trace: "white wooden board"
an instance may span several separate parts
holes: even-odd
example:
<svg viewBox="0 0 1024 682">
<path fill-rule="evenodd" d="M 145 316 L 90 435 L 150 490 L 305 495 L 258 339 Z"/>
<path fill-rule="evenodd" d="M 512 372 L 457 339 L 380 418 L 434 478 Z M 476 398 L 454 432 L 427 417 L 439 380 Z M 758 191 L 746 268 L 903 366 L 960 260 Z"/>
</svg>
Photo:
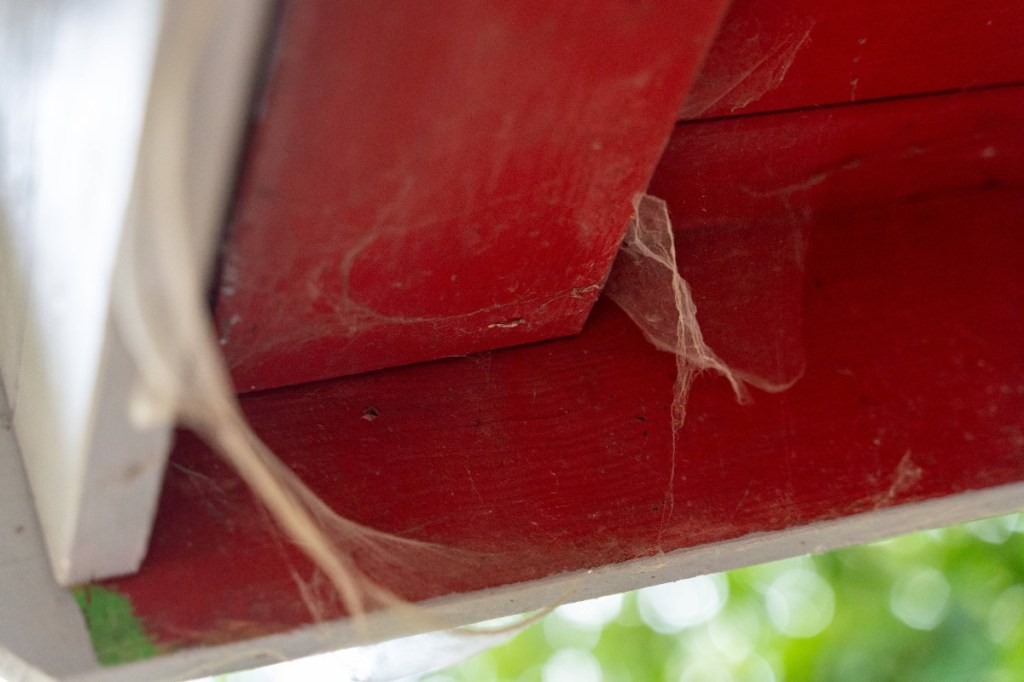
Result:
<svg viewBox="0 0 1024 682">
<path fill-rule="evenodd" d="M 128 214 L 156 58 L 198 1 L 165 3 L 161 0 L 11 0 L 0 5 L 0 322 L 0 369 L 55 575 L 65 584 L 135 571 L 144 554 L 167 453 L 170 424 L 139 431 L 128 422 L 127 405 L 136 372 L 112 322 L 111 305 L 117 257 Z M 193 88 L 190 168 L 186 169 L 201 252 L 196 258 L 209 259 L 230 190 L 240 135 L 247 117 L 251 80 L 258 64 L 268 5 L 264 0 L 218 0 L 205 15 L 214 23 Z"/>
</svg>

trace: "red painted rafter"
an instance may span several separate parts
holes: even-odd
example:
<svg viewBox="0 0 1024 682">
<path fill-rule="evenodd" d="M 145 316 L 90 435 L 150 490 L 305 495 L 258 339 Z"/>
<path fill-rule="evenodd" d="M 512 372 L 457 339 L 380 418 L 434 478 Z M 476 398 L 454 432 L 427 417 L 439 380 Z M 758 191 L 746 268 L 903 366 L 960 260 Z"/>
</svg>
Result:
<svg viewBox="0 0 1024 682">
<path fill-rule="evenodd" d="M 757 347 L 802 353 L 803 376 L 788 392 L 772 395 L 756 392 L 753 405 L 737 405 L 724 381 L 708 376 L 697 380 L 678 442 L 677 477 L 669 482 L 673 357 L 653 349 L 620 311 L 602 301 L 577 337 L 244 396 L 245 410 L 264 439 L 338 511 L 377 528 L 466 550 L 455 555 L 410 553 L 393 566 L 368 564 L 366 569 L 410 599 L 466 592 L 762 533 L 1024 481 L 1024 230 L 1024 150 L 1017 128 L 1024 90 L 1005 90 L 680 126 L 653 182 L 681 226 L 678 235 L 682 258 L 712 342 L 753 368 L 773 367 Z M 105 583 L 128 596 L 149 634 L 169 649 L 224 642 L 292 628 L 311 621 L 292 574 L 310 578 L 313 570 L 269 528 L 239 481 L 192 438 L 182 435 L 175 450 L 147 563 L 138 575 Z M 801 255 L 779 247 L 779 228 L 806 239 Z M 796 307 L 785 315 L 766 314 L 779 305 Z M 664 506 L 672 489 L 674 509 Z"/>
<path fill-rule="evenodd" d="M 623 235 L 634 197 L 644 189 L 669 135 L 679 107 L 716 30 L 727 1 L 633 2 L 498 1 L 370 3 L 348 0 L 307 0 L 284 3 L 264 92 L 259 102 L 230 224 L 215 308 L 222 346 L 239 391 L 263 389 L 568 335 L 579 331 L 600 290 Z"/>
<path fill-rule="evenodd" d="M 685 119 L 729 116 L 960 90 L 1024 82 L 1024 13 L 1017 4 L 1003 0 L 964 0 L 825 2 L 818 0 L 734 0 L 680 114 Z"/>
</svg>

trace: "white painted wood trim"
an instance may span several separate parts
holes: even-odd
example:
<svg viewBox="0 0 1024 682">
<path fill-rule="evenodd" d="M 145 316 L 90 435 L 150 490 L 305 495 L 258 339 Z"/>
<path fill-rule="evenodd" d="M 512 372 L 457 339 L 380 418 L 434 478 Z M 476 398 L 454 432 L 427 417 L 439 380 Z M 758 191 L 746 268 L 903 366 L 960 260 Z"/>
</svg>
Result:
<svg viewBox="0 0 1024 682">
<path fill-rule="evenodd" d="M 10 424 L 0 420 L 0 678 L 12 682 L 34 682 L 75 676 L 97 668 L 83 617 L 70 593 L 57 585 L 52 576 L 41 528 L 36 516 L 22 463 Z M 0 388 L 0 416 L 7 411 L 6 397 Z"/>
<path fill-rule="evenodd" d="M 904 505 L 821 523 L 747 536 L 742 538 L 589 570 L 555 575 L 543 579 L 472 593 L 452 595 L 423 604 L 428 617 L 440 623 L 460 626 L 544 608 L 565 602 L 574 602 L 697 576 L 880 540 L 915 531 L 931 529 L 1021 510 L 1024 501 L 1024 482 L 915 504 Z M 377 641 L 409 636 L 418 631 L 406 613 L 372 613 L 367 624 L 369 640 L 361 638 L 348 621 L 332 622 L 236 644 L 191 650 L 106 671 L 86 673 L 68 678 L 77 682 L 136 682 L 140 680 L 183 680 L 252 668 Z"/>
<path fill-rule="evenodd" d="M 130 214 L 153 72 L 183 31 L 206 29 L 209 34 L 192 87 L 187 183 L 199 262 L 210 263 L 232 186 L 237 155 L 248 114 L 252 80 L 259 64 L 270 0 L 110 0 L 82 3 L 71 0 L 16 0 L 0 8 L 0 210 L 0 324 L 0 365 L 17 435 L 56 578 L 66 584 L 133 572 L 144 556 L 168 450 L 170 423 L 139 430 L 128 420 L 128 402 L 137 374 L 112 321 L 111 308 L 117 257 Z M 198 15 L 213 24 L 206 27 L 187 26 Z M 189 7 L 205 5 L 207 12 L 188 12 Z"/>
</svg>

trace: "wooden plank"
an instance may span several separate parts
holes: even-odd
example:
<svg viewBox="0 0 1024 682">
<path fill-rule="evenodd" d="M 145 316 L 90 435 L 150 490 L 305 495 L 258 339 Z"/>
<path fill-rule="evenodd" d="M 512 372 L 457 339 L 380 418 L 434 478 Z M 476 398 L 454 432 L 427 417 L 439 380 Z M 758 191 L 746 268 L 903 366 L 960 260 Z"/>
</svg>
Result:
<svg viewBox="0 0 1024 682">
<path fill-rule="evenodd" d="M 130 423 L 127 404 L 138 375 L 113 320 L 114 275 L 121 242 L 132 213 L 133 187 L 157 53 L 178 35 L 174 31 L 195 4 L 106 0 L 87 4 L 21 1 L 4 4 L 0 27 L 4 86 L 0 91 L 0 130 L 3 136 L 0 179 L 5 214 L 0 226 L 0 312 L 4 328 L 0 364 L 16 430 L 56 576 L 65 584 L 136 570 L 145 551 L 170 442 L 170 424 L 140 430 Z M 203 72 L 191 79 L 192 113 L 202 122 L 183 143 L 195 151 L 185 172 L 189 186 L 197 260 L 211 254 L 211 235 L 217 235 L 233 171 L 241 124 L 248 109 L 248 85 L 262 33 L 262 2 L 207 2 L 215 45 L 203 54 Z"/>
<path fill-rule="evenodd" d="M 677 128 L 650 186 L 650 192 L 667 200 L 673 221 L 687 230 L 749 226 L 769 229 L 783 220 L 793 225 L 807 225 L 823 215 L 835 216 L 872 210 L 885 211 L 891 204 L 920 203 L 940 195 L 982 195 L 988 192 L 1012 192 L 1019 188 L 1024 139 L 1015 132 L 1024 109 L 1019 86 L 987 91 L 908 99 L 904 102 L 852 106 L 768 116 L 685 124 Z M 751 164 L 752 155 L 761 162 Z"/>
<path fill-rule="evenodd" d="M 680 115 L 684 119 L 725 116 L 1024 82 L 1024 14 L 1017 3 L 1003 0 L 944 0 L 921 2 L 890 2 L 883 0 L 836 3 L 813 0 L 784 0 L 777 2 L 738 0 L 734 1 Z"/>
<path fill-rule="evenodd" d="M 72 596 L 54 583 L 40 525 L 35 514 L 25 472 L 10 423 L 0 419 L 0 617 L 0 679 L 34 682 L 48 682 L 52 676 L 59 677 L 95 667 L 95 660 L 84 623 Z M 10 409 L 5 393 L 0 386 L 0 417 Z M 56 640 L 62 645 L 53 647 Z"/>
<path fill-rule="evenodd" d="M 783 262 L 772 224 L 806 226 L 802 276 L 795 283 L 805 367 L 799 381 L 784 394 L 756 394 L 753 405 L 737 405 L 723 380 L 700 377 L 691 395 L 687 421 L 676 441 L 678 475 L 673 480 L 670 417 L 674 358 L 654 350 L 619 310 L 601 301 L 578 337 L 245 396 L 244 409 L 266 441 L 336 509 L 373 527 L 463 550 L 454 554 L 409 552 L 393 567 L 365 561 L 365 568 L 410 600 L 435 599 L 463 622 L 542 605 L 573 583 L 582 597 L 1020 508 L 1024 473 L 1024 307 L 1023 152 L 1016 128 L 1024 89 L 1006 90 L 681 126 L 656 179 L 676 216 L 700 214 L 702 194 L 729 194 L 706 183 L 731 167 L 733 194 L 754 187 L 746 209 L 770 238 L 746 241 L 742 217 L 676 231 L 682 253 L 716 244 L 733 280 Z M 186 651 L 291 631 L 312 622 L 295 579 L 314 580 L 312 568 L 271 529 L 237 479 L 191 436 L 181 434 L 172 458 L 150 553 L 139 575 L 102 583 L 126 598 L 161 651 Z M 737 299 L 716 296 L 737 289 L 721 277 L 693 271 L 701 316 L 753 344 L 790 336 L 750 323 Z M 323 631 L 294 631 L 310 651 L 354 641 L 344 619 Z M 372 636 L 394 636 L 425 626 L 399 614 L 376 614 Z M 829 168 L 841 168 L 858 149 L 865 176 L 855 183 L 838 171 L 804 189 L 786 189 Z M 912 154 L 894 143 L 905 138 L 921 148 Z M 919 173 L 894 188 L 888 180 Z M 763 175 L 780 184 L 762 187 Z"/>
<path fill-rule="evenodd" d="M 310 653 L 308 638 L 288 635 L 208 649 L 192 650 L 117 667 L 103 666 L 96 658 L 88 626 L 72 592 L 59 586 L 52 578 L 42 531 L 36 519 L 28 484 L 10 423 L 0 420 L 0 615 L 0 679 L 12 682 L 131 682 L 193 679 L 207 673 L 216 673 L 232 667 L 246 669 Z M 447 649 L 466 656 L 473 647 L 481 650 L 511 635 L 475 636 L 470 640 L 445 633 L 432 633 L 388 642 L 384 651 L 374 647 L 352 649 L 334 660 L 339 676 L 347 664 L 352 671 L 366 670 L 383 653 L 400 665 L 416 665 L 415 651 L 428 653 L 432 661 L 442 660 L 437 651 Z M 124 631 L 133 614 L 108 610 L 104 615 L 108 626 Z M 0 386 L 0 417 L 10 410 L 3 390 Z"/>
<path fill-rule="evenodd" d="M 686 231 L 686 247 L 680 251 L 680 263 L 694 289 L 705 338 L 735 368 L 752 372 L 778 385 L 797 377 L 806 361 L 801 335 L 802 256 L 812 224 L 855 214 L 870 223 L 872 211 L 884 214 L 893 205 L 920 203 L 940 195 L 963 195 L 973 202 L 991 192 L 1019 192 L 1024 140 L 1016 131 L 1024 109 L 1019 87 L 967 94 L 916 98 L 881 106 L 847 106 L 834 109 L 682 125 L 676 130 L 648 191 L 667 200 L 673 223 Z M 751 265 L 744 277 L 734 276 L 739 262 Z M 738 320 L 744 320 L 747 330 L 737 334 Z M 766 260 L 772 267 L 758 267 L 757 256 Z M 728 309 L 715 303 L 729 300 Z"/>
<path fill-rule="evenodd" d="M 566 335 L 578 331 L 600 290 L 625 229 L 634 196 L 645 188 L 686 90 L 716 28 L 726 0 L 670 2 L 459 1 L 378 3 L 324 1 L 284 3 L 275 51 L 233 214 L 215 311 L 222 344 L 239 390 L 262 389 Z"/>
<path fill-rule="evenodd" d="M 176 681 L 274 663 L 327 650 L 353 640 L 354 635 L 346 621 L 335 621 L 308 628 L 216 646 L 188 648 L 129 664 L 110 667 L 98 665 L 88 639 L 90 635 L 69 591 L 59 588 L 48 575 L 46 551 L 39 528 L 33 521 L 33 511 L 16 446 L 11 434 L 0 427 L 0 511 L 8 523 L 0 528 L 0 612 L 20 617 L 0 619 L 0 677 L 21 682 L 139 682 Z M 790 555 L 794 546 L 817 551 L 844 543 L 876 539 L 881 532 L 894 533 L 951 523 L 975 515 L 992 515 L 1019 503 L 1024 487 L 1019 485 L 891 508 L 870 514 L 785 531 L 742 538 L 735 541 L 641 559 L 622 564 L 489 591 L 476 595 L 458 595 L 433 601 L 428 607 L 431 617 L 443 622 L 468 622 L 487 612 L 519 611 L 564 600 L 568 594 L 573 600 L 630 589 L 636 585 L 669 581 L 732 566 L 748 565 Z M 339 668 L 351 660 L 354 670 L 361 670 L 378 653 L 372 648 L 349 649 L 344 658 L 336 659 Z M 374 637 L 396 632 L 394 618 L 383 624 L 372 622 Z M 409 646 L 420 642 L 401 639 L 386 644 L 408 656 Z M 476 635 L 462 645 L 476 645 L 482 639 Z M 0 390 L 0 412 L 7 406 Z M 62 646 L 53 647 L 55 632 Z"/>
<path fill-rule="evenodd" d="M 0 31 L 5 77 L 0 99 L 2 109 L 4 220 L 0 222 L 0 247 L 4 254 L 3 325 L 10 340 L 4 351 L 2 371 L 27 469 L 56 574 L 65 580 L 83 580 L 137 567 L 150 529 L 145 508 L 132 512 L 140 522 L 126 523 L 122 534 L 80 532 L 115 502 L 101 493 L 98 510 L 82 505 L 88 464 L 96 461 L 96 433 L 119 442 L 127 452 L 112 462 L 115 467 L 130 465 L 168 447 L 168 433 L 135 432 L 122 417 L 109 422 L 109 413 L 97 414 L 98 389 L 116 390 L 122 374 L 106 372 L 119 353 L 108 318 L 112 275 L 124 223 L 160 18 L 160 4 L 110 1 L 84 7 L 32 2 L 7 3 Z M 110 493 L 147 494 L 151 519 L 160 479 L 157 471 Z M 104 474 L 109 460 L 99 460 Z"/>
</svg>

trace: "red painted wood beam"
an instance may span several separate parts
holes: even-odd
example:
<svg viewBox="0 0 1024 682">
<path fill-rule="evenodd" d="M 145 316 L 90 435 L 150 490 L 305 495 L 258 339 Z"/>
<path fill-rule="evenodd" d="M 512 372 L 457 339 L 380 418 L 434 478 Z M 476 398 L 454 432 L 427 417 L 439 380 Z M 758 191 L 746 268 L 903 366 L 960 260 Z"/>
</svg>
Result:
<svg viewBox="0 0 1024 682">
<path fill-rule="evenodd" d="M 719 117 L 1024 82 L 1024 15 L 1018 3 L 1002 0 L 939 0 L 832 2 L 817 0 L 734 0 L 681 113 L 681 118 Z"/>
<path fill-rule="evenodd" d="M 572 334 L 579 330 L 598 295 L 625 230 L 634 197 L 645 188 L 670 133 L 679 106 L 718 25 L 727 0 L 557 2 L 529 0 L 370 3 L 358 1 L 308 0 L 284 3 L 263 95 L 259 100 L 226 245 L 215 310 L 222 345 L 239 390 L 264 389 Z"/>
<path fill-rule="evenodd" d="M 756 363 L 797 346 L 803 375 L 789 391 L 756 395 L 753 405 L 738 405 L 723 380 L 700 377 L 691 393 L 687 422 L 677 438 L 677 475 L 671 481 L 673 357 L 652 349 L 624 314 L 602 300 L 577 337 L 247 395 L 242 405 L 262 437 L 338 511 L 377 528 L 466 550 L 455 555 L 410 553 L 392 567 L 366 561 L 366 569 L 410 599 L 481 590 L 759 534 L 786 532 L 820 522 L 1024 481 L 1024 230 L 1024 148 L 1016 126 L 1024 107 L 1024 88 L 680 125 L 654 180 L 677 221 L 681 259 L 712 341 L 734 357 Z M 138 575 L 104 583 L 128 597 L 148 633 L 167 650 L 222 643 L 293 628 L 311 622 L 293 575 L 309 579 L 313 569 L 269 527 L 236 477 L 194 439 L 179 436 L 146 564 Z M 803 239 L 798 255 L 780 246 L 794 229 Z M 771 315 L 779 300 L 798 312 Z"/>
</svg>

